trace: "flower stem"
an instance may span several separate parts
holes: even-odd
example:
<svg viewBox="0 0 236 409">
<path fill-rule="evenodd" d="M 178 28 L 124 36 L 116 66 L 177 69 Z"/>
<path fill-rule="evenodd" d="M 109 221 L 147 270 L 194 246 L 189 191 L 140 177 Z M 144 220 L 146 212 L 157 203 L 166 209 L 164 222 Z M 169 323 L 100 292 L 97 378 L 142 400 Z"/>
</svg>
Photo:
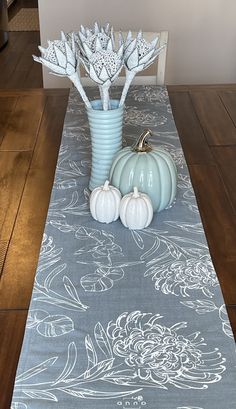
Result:
<svg viewBox="0 0 236 409">
<path fill-rule="evenodd" d="M 102 98 L 103 110 L 105 110 L 105 111 L 109 109 L 109 87 L 105 86 L 100 88 L 102 88 Z"/>
<path fill-rule="evenodd" d="M 135 76 L 135 72 L 130 71 L 126 70 L 126 79 L 124 87 L 122 93 L 119 105 L 120 106 L 124 105 L 124 104 L 127 94 L 128 91 L 132 81 Z"/>
<path fill-rule="evenodd" d="M 75 72 L 75 73 L 67 77 L 72 81 L 72 82 L 75 86 L 80 94 L 82 99 L 85 104 L 87 108 L 91 108 L 91 104 L 84 90 L 80 80 L 79 76 L 77 72 Z"/>
</svg>

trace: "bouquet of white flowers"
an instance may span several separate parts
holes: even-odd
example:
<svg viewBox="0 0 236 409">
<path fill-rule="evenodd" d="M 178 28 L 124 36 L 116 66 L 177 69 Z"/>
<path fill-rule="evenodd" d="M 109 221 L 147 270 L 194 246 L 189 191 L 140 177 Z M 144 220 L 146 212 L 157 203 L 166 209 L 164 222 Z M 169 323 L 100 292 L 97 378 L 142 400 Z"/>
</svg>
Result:
<svg viewBox="0 0 236 409">
<path fill-rule="evenodd" d="M 103 110 L 107 110 L 110 108 L 109 99 L 109 89 L 120 73 L 124 66 L 126 74 L 126 79 L 120 101 L 120 106 L 123 105 L 130 85 L 137 72 L 139 72 L 151 65 L 165 46 L 158 46 L 159 41 L 158 37 L 149 43 L 144 39 L 141 30 L 134 39 L 130 30 L 125 40 L 121 32 L 118 35 L 117 47 L 113 29 L 108 23 L 105 27 L 100 27 L 96 22 L 92 29 L 81 26 L 80 31 L 67 33 L 61 33 L 61 40 L 48 41 L 48 48 L 39 47 L 42 55 L 39 57 L 33 56 L 34 60 L 41 63 L 46 66 L 56 75 L 68 77 L 76 87 L 87 108 L 92 107 L 81 83 L 80 67 L 83 66 L 87 74 L 99 87 L 102 102 Z"/>
</svg>

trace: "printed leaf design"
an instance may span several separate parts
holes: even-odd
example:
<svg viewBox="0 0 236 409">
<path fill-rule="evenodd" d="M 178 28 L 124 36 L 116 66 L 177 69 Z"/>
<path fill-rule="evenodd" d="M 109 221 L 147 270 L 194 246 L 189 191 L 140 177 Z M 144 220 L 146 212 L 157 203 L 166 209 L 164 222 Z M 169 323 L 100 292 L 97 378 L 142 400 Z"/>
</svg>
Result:
<svg viewBox="0 0 236 409">
<path fill-rule="evenodd" d="M 24 381 L 33 377 L 46 370 L 56 362 L 57 358 L 58 357 L 53 357 L 47 360 L 46 360 L 38 365 L 37 365 L 22 373 L 16 377 L 16 383 L 18 383 Z"/>
<path fill-rule="evenodd" d="M 182 406 L 177 408 L 178 409 L 202 409 L 204 408 L 193 406 L 183 406 L 185 407 Z"/>
<path fill-rule="evenodd" d="M 214 303 L 213 301 L 207 300 L 198 300 L 194 301 L 184 301 L 180 303 L 192 309 L 196 309 L 194 310 L 199 314 L 203 314 L 214 311 L 214 310 L 218 309 Z"/>
<path fill-rule="evenodd" d="M 56 228 L 62 232 L 68 233 L 69 232 L 74 231 L 74 230 L 73 226 L 71 226 L 66 223 L 51 220 L 50 223 L 54 228 Z"/>
<path fill-rule="evenodd" d="M 197 205 L 193 204 L 190 203 L 186 201 L 182 201 L 183 204 L 187 206 L 189 210 L 196 214 L 200 213 L 199 212 Z"/>
<path fill-rule="evenodd" d="M 67 356 L 67 360 L 65 366 L 63 370 L 59 376 L 54 383 L 54 385 L 58 384 L 60 382 L 66 382 L 66 379 L 69 377 L 73 370 L 77 361 L 77 350 L 76 346 L 74 342 L 71 342 L 68 347 Z"/>
<path fill-rule="evenodd" d="M 233 338 L 235 338 L 234 337 L 231 326 L 229 320 L 225 304 L 223 304 L 219 309 L 219 318 L 221 319 L 222 323 L 222 327 L 223 331 L 228 337 Z"/>
<path fill-rule="evenodd" d="M 137 246 L 142 250 L 144 249 L 144 242 L 141 236 L 137 231 L 133 230 L 132 229 L 131 233 L 134 240 Z"/>
<path fill-rule="evenodd" d="M 175 259 L 180 259 L 182 254 L 181 253 L 178 249 L 178 247 L 168 241 L 166 241 L 166 245 L 169 251 L 169 254 Z"/>
<path fill-rule="evenodd" d="M 94 292 L 101 292 L 106 291 L 113 287 L 114 281 L 116 281 L 122 279 L 124 275 L 124 273 L 123 269 L 118 267 L 116 268 L 103 266 L 96 269 L 94 273 L 88 274 L 82 277 L 80 281 L 81 285 L 84 289 L 85 291 Z"/>
<path fill-rule="evenodd" d="M 69 299 L 59 298 L 59 293 L 58 296 L 53 297 L 49 295 L 45 294 L 44 295 L 36 296 L 35 295 L 34 300 L 51 304 L 55 306 L 56 305 L 64 309 L 71 310 L 79 310 L 86 311 L 87 308 L 89 308 L 85 305 L 81 303 L 73 301 L 73 300 L 70 301 Z"/>
<path fill-rule="evenodd" d="M 15 402 L 11 404 L 11 409 L 27 409 L 27 405 L 23 403 L 19 402 Z"/>
<path fill-rule="evenodd" d="M 55 395 L 50 392 L 46 391 L 38 390 L 34 390 L 32 389 L 28 390 L 22 389 L 22 392 L 27 396 L 33 399 L 37 399 L 48 400 L 57 402 L 58 400 Z"/>
<path fill-rule="evenodd" d="M 63 282 L 66 290 L 68 294 L 69 294 L 72 299 L 81 304 L 82 304 L 80 300 L 79 296 L 75 287 L 71 281 L 67 276 L 64 276 L 63 278 Z"/>
<path fill-rule="evenodd" d="M 193 240 L 189 238 L 187 240 L 187 244 L 190 245 L 197 246 L 202 248 L 206 250 L 208 250 L 208 249 L 207 245 L 201 242 Z M 180 242 L 179 243 L 187 245 L 186 244 L 186 239 L 185 237 L 173 236 L 168 237 L 176 242 Z"/>
<path fill-rule="evenodd" d="M 161 241 L 160 240 L 157 236 L 154 241 L 154 243 L 151 248 L 144 253 L 140 258 L 140 260 L 144 260 L 149 257 L 150 257 L 157 251 L 160 246 Z"/>
<path fill-rule="evenodd" d="M 80 388 L 76 389 L 63 388 L 63 391 L 68 394 L 76 397 L 85 398 L 105 399 L 110 398 L 115 398 L 128 396 L 137 393 L 141 391 L 143 389 L 135 389 L 137 390 L 115 392 L 113 391 L 107 392 L 105 391 L 91 390 L 79 387 Z"/>
<path fill-rule="evenodd" d="M 37 329 L 38 333 L 46 337 L 56 337 L 64 335 L 74 330 L 74 324 L 72 320 L 68 317 L 64 315 L 54 315 L 50 316 L 50 315 L 42 321 L 37 327 Z"/>
<path fill-rule="evenodd" d="M 83 377 L 83 379 L 92 380 L 99 379 L 100 375 L 102 374 L 103 378 L 106 373 L 106 372 L 111 370 L 112 366 L 113 366 L 114 358 L 112 358 L 110 359 L 104 360 L 100 362 L 98 362 L 98 364 L 94 366 L 90 369 L 84 372 Z"/>
<path fill-rule="evenodd" d="M 49 273 L 44 282 L 44 288 L 48 291 L 49 291 L 51 284 L 54 278 L 64 270 L 68 266 L 65 263 L 56 267 Z"/>
<path fill-rule="evenodd" d="M 233 331 L 232 330 L 231 326 L 229 322 L 223 322 L 222 325 L 223 332 L 229 337 L 233 339 L 234 339 Z"/>
<path fill-rule="evenodd" d="M 62 190 L 66 189 L 75 188 L 76 188 L 76 180 L 74 179 L 70 179 L 66 180 L 61 180 L 55 181 L 55 188 Z"/>
<path fill-rule="evenodd" d="M 94 332 L 94 333 L 97 344 L 101 350 L 107 358 L 112 358 L 113 354 L 112 355 L 112 350 L 106 333 L 101 323 L 99 322 L 95 325 Z"/>
<path fill-rule="evenodd" d="M 98 362 L 97 356 L 93 343 L 90 336 L 88 334 L 85 339 L 85 345 L 87 354 L 87 358 L 88 362 L 87 371 L 91 368 L 95 366 Z"/>
<path fill-rule="evenodd" d="M 48 313 L 46 311 L 42 310 L 30 310 L 28 316 L 26 326 L 28 328 L 33 328 L 35 327 L 42 321 L 47 317 L 48 317 Z"/>
<path fill-rule="evenodd" d="M 172 227 L 186 231 L 192 233 L 202 234 L 203 232 L 203 228 L 201 223 L 190 224 L 185 222 L 168 221 L 164 222 L 164 223 Z"/>
</svg>

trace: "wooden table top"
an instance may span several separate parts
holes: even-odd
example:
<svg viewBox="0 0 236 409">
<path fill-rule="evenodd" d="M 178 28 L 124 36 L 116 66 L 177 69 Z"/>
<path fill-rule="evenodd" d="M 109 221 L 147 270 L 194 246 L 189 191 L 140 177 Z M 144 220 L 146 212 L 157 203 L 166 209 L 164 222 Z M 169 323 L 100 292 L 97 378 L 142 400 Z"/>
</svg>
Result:
<svg viewBox="0 0 236 409">
<path fill-rule="evenodd" d="M 30 89 L 26 90 L 0 90 L 0 331 L 0 409 L 9 409 L 15 373 L 23 337 L 26 319 L 50 197 L 68 97 L 68 90 L 57 90 Z M 175 120 L 189 169 L 212 258 L 220 283 L 233 329 L 236 337 L 236 167 L 236 85 L 186 86 L 167 86 Z"/>
</svg>

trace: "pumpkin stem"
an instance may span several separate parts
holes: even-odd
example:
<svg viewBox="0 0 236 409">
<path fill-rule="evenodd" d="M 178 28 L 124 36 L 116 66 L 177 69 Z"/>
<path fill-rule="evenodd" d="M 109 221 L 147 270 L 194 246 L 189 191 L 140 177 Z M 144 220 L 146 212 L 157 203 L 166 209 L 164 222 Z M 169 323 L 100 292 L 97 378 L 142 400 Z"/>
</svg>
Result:
<svg viewBox="0 0 236 409">
<path fill-rule="evenodd" d="M 152 135 L 152 133 L 149 129 L 145 129 L 138 139 L 133 148 L 133 151 L 138 152 L 148 152 L 152 150 L 151 146 L 148 144 L 147 137 Z"/>
<path fill-rule="evenodd" d="M 134 187 L 134 191 L 133 196 L 134 198 L 138 198 L 139 196 L 138 188 L 136 187 Z"/>
<path fill-rule="evenodd" d="M 110 184 L 109 180 L 106 180 L 103 186 L 103 190 L 107 191 L 108 189 L 109 191 L 109 182 Z"/>
</svg>

